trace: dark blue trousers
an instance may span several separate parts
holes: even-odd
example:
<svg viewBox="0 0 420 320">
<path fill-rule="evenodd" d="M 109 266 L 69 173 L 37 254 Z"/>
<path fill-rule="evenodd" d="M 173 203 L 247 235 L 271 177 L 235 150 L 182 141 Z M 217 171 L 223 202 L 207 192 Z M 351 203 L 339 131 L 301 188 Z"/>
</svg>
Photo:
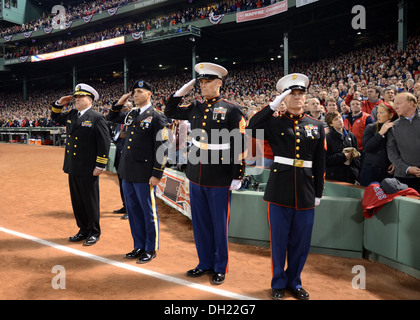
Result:
<svg viewBox="0 0 420 320">
<path fill-rule="evenodd" d="M 226 273 L 228 268 L 228 229 L 230 206 L 230 196 L 231 192 L 228 187 L 204 187 L 190 182 L 189 187 L 193 230 L 199 262 L 197 268 L 204 270 L 213 270 L 218 273 Z"/>
<path fill-rule="evenodd" d="M 122 184 L 125 200 L 127 213 L 135 249 L 143 249 L 148 252 L 154 251 L 158 250 L 159 244 L 159 222 L 155 191 L 156 187 L 152 187 L 147 183 L 136 183 L 128 182 L 123 179 Z"/>
<path fill-rule="evenodd" d="M 289 288 L 296 289 L 302 286 L 300 276 L 309 252 L 314 221 L 314 209 L 298 210 L 291 208 L 283 207 L 269 202 L 268 211 L 268 217 L 270 229 L 272 268 L 272 281 L 271 285 L 272 289 L 282 289 Z M 284 270 L 286 258 L 287 256 L 287 269 Z"/>
</svg>

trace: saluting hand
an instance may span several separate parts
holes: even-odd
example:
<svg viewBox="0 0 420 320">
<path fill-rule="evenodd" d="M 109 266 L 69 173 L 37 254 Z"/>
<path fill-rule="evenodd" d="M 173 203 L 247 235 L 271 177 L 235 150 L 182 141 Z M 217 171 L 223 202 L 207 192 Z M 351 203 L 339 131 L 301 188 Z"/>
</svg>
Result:
<svg viewBox="0 0 420 320">
<path fill-rule="evenodd" d="M 176 97 L 182 97 L 188 94 L 193 88 L 196 81 L 196 79 L 193 79 L 188 82 L 188 83 L 183 85 L 174 95 Z"/>
<path fill-rule="evenodd" d="M 67 95 L 69 96 L 64 96 L 59 99 L 58 102 L 61 105 L 67 105 L 73 98 L 73 96 L 71 95 Z"/>
<path fill-rule="evenodd" d="M 269 103 L 271 109 L 274 111 L 279 107 L 283 99 L 293 91 L 290 89 L 288 89 L 280 95 L 275 98 L 271 103 Z"/>
<path fill-rule="evenodd" d="M 127 93 L 121 96 L 122 97 L 118 100 L 117 105 L 124 105 L 132 94 L 131 90 L 130 92 Z"/>
</svg>

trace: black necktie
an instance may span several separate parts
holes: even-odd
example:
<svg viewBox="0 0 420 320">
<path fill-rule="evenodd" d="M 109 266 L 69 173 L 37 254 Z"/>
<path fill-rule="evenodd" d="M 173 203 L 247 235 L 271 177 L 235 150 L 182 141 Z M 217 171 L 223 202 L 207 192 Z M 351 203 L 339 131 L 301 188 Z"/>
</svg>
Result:
<svg viewBox="0 0 420 320">
<path fill-rule="evenodd" d="M 77 115 L 78 118 L 80 118 L 81 114 L 80 110 Z"/>
</svg>

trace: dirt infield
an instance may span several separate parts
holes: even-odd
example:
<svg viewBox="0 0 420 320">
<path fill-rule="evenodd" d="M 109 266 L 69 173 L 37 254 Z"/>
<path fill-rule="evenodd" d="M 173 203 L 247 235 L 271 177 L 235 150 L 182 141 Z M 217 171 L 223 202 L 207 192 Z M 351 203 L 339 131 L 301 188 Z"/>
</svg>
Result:
<svg viewBox="0 0 420 320">
<path fill-rule="evenodd" d="M 155 260 L 145 265 L 139 265 L 122 257 L 133 247 L 128 221 L 111 212 L 121 206 L 117 176 L 109 171 L 100 176 L 101 240 L 91 248 L 67 241 L 68 236 L 73 235 L 78 231 L 72 211 L 66 174 L 62 170 L 64 149 L 60 147 L 8 144 L 0 144 L 0 205 L 0 299 L 5 300 L 155 300 L 220 300 L 247 297 L 257 299 L 270 300 L 271 261 L 269 249 L 252 246 L 230 243 L 229 273 L 223 286 L 210 285 L 208 276 L 192 279 L 184 276 L 185 271 L 196 266 L 197 259 L 190 219 L 159 201 L 160 233 L 160 249 Z M 312 300 L 393 300 L 420 299 L 420 280 L 381 264 L 362 259 L 349 259 L 316 254 L 310 254 L 302 276 L 304 288 L 310 293 Z M 363 265 L 366 271 L 366 289 L 353 289 L 352 284 L 353 275 L 352 268 L 356 265 Z M 53 289 L 53 278 L 59 274 L 51 272 L 54 266 L 62 266 L 65 270 L 65 289 Z M 287 292 L 284 300 L 294 300 Z M 36 237 L 29 240 L 26 236 Z M 83 253 L 91 254 L 83 257 Z"/>
</svg>

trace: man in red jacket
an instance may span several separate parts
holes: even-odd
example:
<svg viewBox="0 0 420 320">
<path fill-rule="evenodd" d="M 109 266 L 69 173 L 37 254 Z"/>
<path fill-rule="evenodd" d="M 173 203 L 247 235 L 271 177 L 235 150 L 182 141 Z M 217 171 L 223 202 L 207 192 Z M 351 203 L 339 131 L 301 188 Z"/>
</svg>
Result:
<svg viewBox="0 0 420 320">
<path fill-rule="evenodd" d="M 350 101 L 351 114 L 347 115 L 344 121 L 344 126 L 346 130 L 352 132 L 355 136 L 357 140 L 359 151 L 363 151 L 363 134 L 365 129 L 367 125 L 374 122 L 373 118 L 367 113 L 363 111 L 362 102 L 354 99 Z"/>
<path fill-rule="evenodd" d="M 374 87 L 369 87 L 368 92 L 368 100 L 362 101 L 362 111 L 371 114 L 372 110 L 378 105 L 384 101 L 380 98 L 381 92 L 381 88 L 377 86 Z M 349 105 L 349 104 L 353 99 L 354 91 L 354 87 L 350 87 L 348 94 L 346 98 L 346 104 Z"/>
</svg>

